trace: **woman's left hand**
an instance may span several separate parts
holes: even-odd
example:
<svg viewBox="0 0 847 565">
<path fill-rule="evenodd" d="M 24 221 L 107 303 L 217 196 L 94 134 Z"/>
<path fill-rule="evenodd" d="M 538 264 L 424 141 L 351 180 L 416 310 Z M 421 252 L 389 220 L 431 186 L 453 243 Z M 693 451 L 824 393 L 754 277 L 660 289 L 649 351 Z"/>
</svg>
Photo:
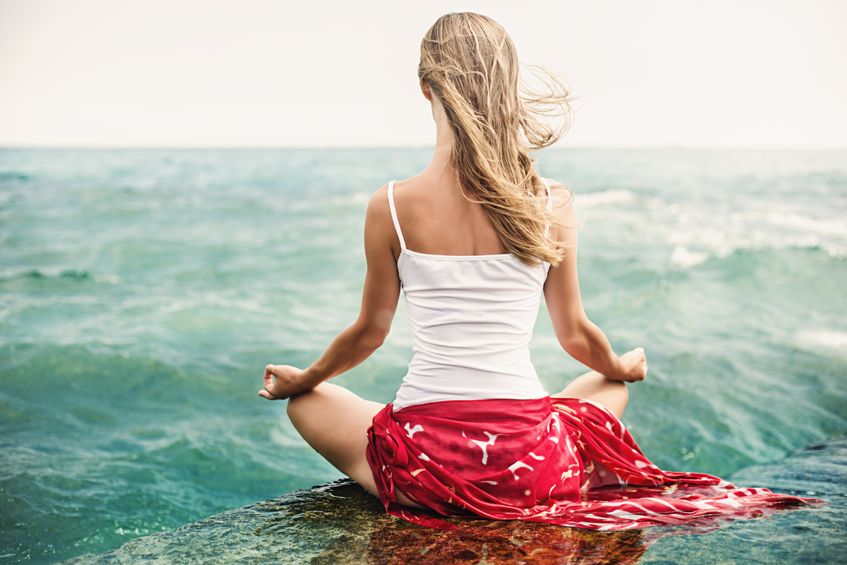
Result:
<svg viewBox="0 0 847 565">
<path fill-rule="evenodd" d="M 303 377 L 304 370 L 288 365 L 276 365 L 270 364 L 265 367 L 263 381 L 264 379 L 264 388 L 258 391 L 259 396 L 271 400 L 279 400 L 288 398 L 302 392 L 305 392 L 306 388 Z"/>
</svg>

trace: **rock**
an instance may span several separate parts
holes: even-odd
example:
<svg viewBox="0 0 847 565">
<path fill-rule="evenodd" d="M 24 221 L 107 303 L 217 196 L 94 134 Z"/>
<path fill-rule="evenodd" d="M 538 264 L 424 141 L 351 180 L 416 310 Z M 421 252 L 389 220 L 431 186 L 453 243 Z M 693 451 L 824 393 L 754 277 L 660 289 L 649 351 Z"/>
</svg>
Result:
<svg viewBox="0 0 847 565">
<path fill-rule="evenodd" d="M 823 498 L 831 502 L 827 506 L 779 511 L 757 520 L 715 520 L 694 525 L 613 532 L 598 532 L 527 522 L 453 518 L 463 529 L 450 532 L 419 527 L 385 515 L 380 503 L 348 478 L 226 512 L 175 529 L 132 540 L 112 552 L 76 557 L 71 563 L 125 563 L 149 560 L 172 562 L 325 563 L 563 563 L 790 562 L 837 562 L 847 551 L 845 488 L 847 481 L 847 438 L 814 444 L 775 464 L 750 467 L 729 477 L 738 486 L 764 486 L 780 492 Z"/>
</svg>

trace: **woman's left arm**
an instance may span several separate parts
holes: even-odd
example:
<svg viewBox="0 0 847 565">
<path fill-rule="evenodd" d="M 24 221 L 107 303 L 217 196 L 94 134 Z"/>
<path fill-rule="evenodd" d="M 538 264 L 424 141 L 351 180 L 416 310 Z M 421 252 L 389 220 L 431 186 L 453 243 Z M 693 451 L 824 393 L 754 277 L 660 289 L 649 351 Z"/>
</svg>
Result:
<svg viewBox="0 0 847 565">
<path fill-rule="evenodd" d="M 400 284 L 393 248 L 394 230 L 387 198 L 387 186 L 383 186 L 372 195 L 367 206 L 364 230 L 364 242 L 367 267 L 359 316 L 353 324 L 335 337 L 322 355 L 304 370 L 286 365 L 269 365 L 265 367 L 264 387 L 258 394 L 269 399 L 283 399 L 312 389 L 322 382 L 356 366 L 367 358 L 382 345 L 389 333 L 399 298 Z"/>
</svg>

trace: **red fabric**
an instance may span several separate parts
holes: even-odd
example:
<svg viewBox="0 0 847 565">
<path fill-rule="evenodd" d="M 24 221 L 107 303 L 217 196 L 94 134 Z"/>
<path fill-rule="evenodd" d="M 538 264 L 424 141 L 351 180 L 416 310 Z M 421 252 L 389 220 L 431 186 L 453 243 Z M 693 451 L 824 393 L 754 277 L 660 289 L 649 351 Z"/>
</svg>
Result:
<svg viewBox="0 0 847 565">
<path fill-rule="evenodd" d="M 441 401 L 409 406 L 395 412 L 389 403 L 374 418 L 368 433 L 367 459 L 375 478 L 380 499 L 388 513 L 416 524 L 443 529 L 458 527 L 421 510 L 401 505 L 396 500 L 396 489 L 436 514 L 536 521 L 596 530 L 618 530 L 658 525 L 675 525 L 714 515 L 753 517 L 783 506 L 824 503 L 823 500 L 775 493 L 766 488 L 740 488 L 716 476 L 703 473 L 663 471 L 647 459 L 621 421 L 604 406 L 586 399 L 547 397 L 527 400 L 499 399 Z"/>
</svg>

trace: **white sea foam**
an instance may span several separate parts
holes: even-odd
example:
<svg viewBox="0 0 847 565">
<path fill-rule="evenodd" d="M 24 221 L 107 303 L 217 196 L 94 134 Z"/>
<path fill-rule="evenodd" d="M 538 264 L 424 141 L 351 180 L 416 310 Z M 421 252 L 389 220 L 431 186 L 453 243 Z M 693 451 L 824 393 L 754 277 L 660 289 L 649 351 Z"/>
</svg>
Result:
<svg viewBox="0 0 847 565">
<path fill-rule="evenodd" d="M 674 264 L 681 267 L 687 268 L 695 266 L 704 262 L 710 257 L 709 253 L 697 251 L 693 251 L 681 245 L 677 245 L 673 250 L 670 260 Z"/>
<path fill-rule="evenodd" d="M 584 193 L 575 193 L 574 207 L 597 207 L 611 204 L 628 203 L 635 201 L 635 194 L 629 190 L 621 189 Z"/>
<path fill-rule="evenodd" d="M 840 350 L 847 355 L 847 332 L 843 332 L 826 329 L 818 328 L 816 329 L 808 329 L 800 330 L 796 335 L 796 339 L 801 345 L 812 348 L 822 348 Z"/>
<path fill-rule="evenodd" d="M 770 212 L 765 215 L 766 220 L 774 225 L 794 228 L 803 231 L 820 235 L 838 237 L 847 239 L 847 220 L 837 220 L 812 218 L 793 213 L 784 213 Z"/>
<path fill-rule="evenodd" d="M 734 211 L 723 215 L 700 209 L 684 210 L 673 204 L 663 204 L 657 199 L 651 199 L 653 203 L 651 212 L 666 219 L 674 218 L 674 222 L 658 221 L 651 225 L 654 238 L 668 242 L 673 246 L 669 259 L 672 264 L 684 268 L 689 268 L 701 264 L 710 257 L 726 257 L 739 250 L 820 248 L 832 257 L 847 257 L 847 222 L 803 215 L 787 210 L 749 211 Z"/>
</svg>

